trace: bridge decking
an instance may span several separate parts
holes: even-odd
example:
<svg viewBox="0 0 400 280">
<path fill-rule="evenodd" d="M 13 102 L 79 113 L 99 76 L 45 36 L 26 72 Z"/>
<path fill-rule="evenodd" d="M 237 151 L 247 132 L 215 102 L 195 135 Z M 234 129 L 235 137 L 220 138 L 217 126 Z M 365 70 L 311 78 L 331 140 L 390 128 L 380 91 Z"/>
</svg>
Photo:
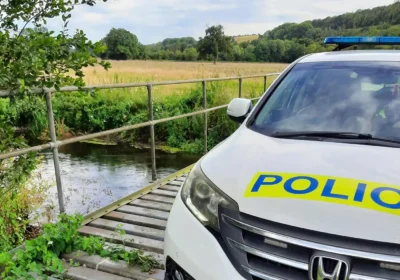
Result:
<svg viewBox="0 0 400 280">
<path fill-rule="evenodd" d="M 124 243 L 126 250 L 141 249 L 148 255 L 152 255 L 158 261 L 163 262 L 163 255 L 164 237 L 168 216 L 175 198 L 191 167 L 190 166 L 131 195 L 117 201 L 101 209 L 86 217 L 85 224 L 80 230 L 81 235 L 104 237 L 107 241 L 109 245 Z M 75 252 L 63 256 L 68 271 L 65 276 L 66 279 L 89 280 L 119 280 L 136 279 L 143 280 L 158 279 L 164 279 L 164 270 L 154 270 L 151 274 L 141 272 L 139 267 L 128 266 L 127 262 L 121 261 L 116 262 L 97 256 L 89 256 L 85 253 L 81 252 Z M 114 231 L 120 226 L 126 233 L 126 235 L 121 236 Z M 74 262 L 80 263 L 79 267 L 68 266 L 72 258 Z"/>
</svg>

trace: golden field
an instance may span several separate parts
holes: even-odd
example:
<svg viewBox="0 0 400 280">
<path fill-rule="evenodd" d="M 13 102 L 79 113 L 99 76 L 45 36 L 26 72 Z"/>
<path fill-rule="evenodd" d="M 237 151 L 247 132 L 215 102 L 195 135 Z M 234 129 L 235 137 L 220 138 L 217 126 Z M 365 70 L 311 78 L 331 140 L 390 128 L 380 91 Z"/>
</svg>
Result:
<svg viewBox="0 0 400 280">
<path fill-rule="evenodd" d="M 250 35 L 246 36 L 240 36 L 234 37 L 235 41 L 238 43 L 246 42 L 250 42 L 258 39 L 259 37 L 259 35 Z"/>
<path fill-rule="evenodd" d="M 108 84 L 117 82 L 120 83 L 126 83 L 150 81 L 179 80 L 205 78 L 211 78 L 259 74 L 263 74 L 282 71 L 287 65 L 278 63 L 236 63 L 228 62 L 226 63 L 220 62 L 215 65 L 210 62 L 184 62 L 162 61 L 110 61 L 113 67 L 107 71 L 98 66 L 85 69 L 86 81 L 89 84 Z"/>
<path fill-rule="evenodd" d="M 149 61 L 111 61 L 112 68 L 106 71 L 99 66 L 86 68 L 84 72 L 85 74 L 85 82 L 89 85 L 93 85 L 119 83 L 132 83 L 158 81 L 166 81 L 225 77 L 264 74 L 280 72 L 288 65 L 277 63 L 244 63 L 220 62 L 215 65 L 210 62 L 185 62 L 163 61 Z M 192 88 L 200 85 L 192 84 L 160 86 L 154 88 L 155 96 L 164 97 L 172 94 L 177 95 L 183 94 Z M 105 92 L 114 94 L 106 94 L 106 96 L 115 98 L 127 95 L 144 98 L 145 88 L 133 88 L 131 89 L 120 89 L 105 91 Z M 263 77 L 256 79 L 246 79 L 243 83 L 243 93 L 258 92 L 262 93 L 263 85 Z M 236 94 L 238 90 L 238 81 L 228 81 L 226 82 L 215 82 L 224 85 L 224 93 L 228 93 L 232 95 Z M 272 82 L 273 78 L 269 78 L 268 83 Z"/>
</svg>

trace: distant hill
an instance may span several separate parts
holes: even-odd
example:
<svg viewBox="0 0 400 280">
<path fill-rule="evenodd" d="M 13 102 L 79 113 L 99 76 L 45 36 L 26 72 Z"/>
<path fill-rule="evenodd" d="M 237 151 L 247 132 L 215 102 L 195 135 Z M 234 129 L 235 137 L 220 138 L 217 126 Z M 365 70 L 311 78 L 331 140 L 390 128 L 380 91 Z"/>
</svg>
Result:
<svg viewBox="0 0 400 280">
<path fill-rule="evenodd" d="M 258 39 L 259 37 L 259 35 L 254 34 L 252 35 L 243 35 L 233 36 L 234 40 L 238 43 L 246 42 L 250 42 Z"/>
<path fill-rule="evenodd" d="M 311 23 L 315 28 L 326 28 L 338 30 L 341 29 L 349 29 L 366 27 L 385 24 L 394 25 L 400 24 L 400 2 L 396 1 L 395 3 L 387 6 L 382 6 L 370 9 L 361 10 L 351 13 L 346 13 L 342 15 L 332 17 L 328 17 L 324 19 L 320 19 L 312 20 Z"/>
<path fill-rule="evenodd" d="M 378 7 L 371 9 L 362 10 L 352 13 L 347 13 L 342 15 L 320 19 L 310 20 L 299 24 L 293 23 L 285 23 L 263 34 L 270 39 L 288 40 L 301 39 L 320 41 L 327 36 L 383 36 L 400 36 L 400 2 L 396 2 L 387 6 Z"/>
<path fill-rule="evenodd" d="M 335 47 L 323 44 L 324 38 L 328 36 L 400 36 L 400 2 L 398 1 L 390 5 L 378 7 L 372 9 L 360 10 L 322 19 L 317 19 L 305 21 L 301 23 L 285 23 L 261 35 L 251 34 L 233 36 L 233 49 L 229 52 L 223 52 L 219 53 L 218 59 L 222 61 L 277 62 L 291 62 L 303 55 L 312 53 L 330 51 Z M 189 37 L 183 38 L 169 38 L 159 43 L 148 46 L 143 46 L 142 57 L 146 59 L 167 60 L 179 60 L 194 61 L 198 59 L 197 43 L 196 39 Z M 368 48 L 394 48 L 390 46 L 363 46 L 359 49 Z M 395 49 L 400 49 L 397 45 Z"/>
</svg>

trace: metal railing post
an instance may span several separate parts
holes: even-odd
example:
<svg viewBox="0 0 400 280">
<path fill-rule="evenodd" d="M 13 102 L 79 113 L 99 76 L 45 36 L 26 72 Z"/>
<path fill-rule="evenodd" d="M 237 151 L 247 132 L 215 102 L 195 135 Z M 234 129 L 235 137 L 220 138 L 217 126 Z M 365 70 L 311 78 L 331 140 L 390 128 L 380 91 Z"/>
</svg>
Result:
<svg viewBox="0 0 400 280">
<path fill-rule="evenodd" d="M 243 80 L 241 76 L 239 79 L 239 98 L 243 97 L 242 96 L 242 82 Z"/>
<path fill-rule="evenodd" d="M 266 92 L 267 88 L 267 76 L 264 76 L 264 94 Z"/>
<path fill-rule="evenodd" d="M 60 212 L 65 212 L 64 198 L 59 158 L 58 149 L 63 146 L 108 135 L 115 134 L 140 128 L 150 127 L 152 170 L 152 180 L 157 180 L 156 166 L 155 125 L 171 121 L 190 117 L 204 115 L 204 152 L 208 152 L 208 113 L 214 111 L 227 108 L 228 104 L 208 108 L 206 87 L 208 82 L 221 81 L 235 81 L 239 80 L 239 96 L 242 97 L 242 91 L 243 79 L 254 78 L 264 78 L 264 88 L 266 91 L 266 82 L 269 76 L 277 76 L 281 73 L 266 74 L 247 76 L 239 76 L 220 78 L 168 81 L 145 83 L 137 83 L 117 84 L 88 86 L 83 88 L 72 87 L 64 87 L 58 90 L 59 93 L 77 91 L 83 89 L 95 89 L 128 88 L 147 87 L 148 91 L 148 107 L 149 121 L 124 126 L 99 132 L 74 137 L 61 141 L 57 141 L 55 122 L 52 107 L 52 93 L 55 89 L 33 89 L 30 94 L 46 94 L 46 102 L 48 115 L 49 131 L 51 138 L 51 142 L 31 147 L 0 153 L 0 160 L 23 155 L 32 152 L 37 152 L 50 149 L 52 150 L 54 163 L 57 188 Z M 152 98 L 152 86 L 186 84 L 203 83 L 203 109 L 189 113 L 154 120 L 154 112 Z M 12 96 L 18 93 L 14 91 L 0 90 L 0 97 Z M 260 98 L 252 98 L 252 100 L 257 100 Z"/>
<path fill-rule="evenodd" d="M 208 151 L 208 116 L 207 112 L 204 112 L 204 153 L 205 155 Z M 203 107 L 205 111 L 207 108 L 207 98 L 206 85 L 206 81 L 204 81 L 202 82 L 203 92 Z"/>
<path fill-rule="evenodd" d="M 60 166 L 59 161 L 59 156 L 58 151 L 57 140 L 55 128 L 54 118 L 52 106 L 52 94 L 50 90 L 46 90 L 46 101 L 48 117 L 49 130 L 52 143 L 52 148 L 54 164 L 56 180 L 57 188 L 57 192 L 59 204 L 59 207 L 60 213 L 64 213 L 65 209 L 63 191 L 61 176 Z"/>
<path fill-rule="evenodd" d="M 156 150 L 155 143 L 155 131 L 154 124 L 151 124 L 150 127 L 151 147 L 151 151 L 152 171 L 152 181 L 156 181 L 157 180 L 156 167 L 156 153 L 155 148 Z M 153 105 L 152 98 L 152 86 L 150 83 L 148 86 L 147 84 L 148 94 L 148 104 L 149 116 L 149 120 L 151 123 L 154 119 Z"/>
</svg>

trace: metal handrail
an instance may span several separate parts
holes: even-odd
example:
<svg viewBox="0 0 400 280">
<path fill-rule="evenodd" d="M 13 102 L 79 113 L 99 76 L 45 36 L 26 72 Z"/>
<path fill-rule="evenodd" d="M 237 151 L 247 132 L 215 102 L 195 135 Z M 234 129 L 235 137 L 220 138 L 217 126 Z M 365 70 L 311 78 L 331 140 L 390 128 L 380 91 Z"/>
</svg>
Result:
<svg viewBox="0 0 400 280">
<path fill-rule="evenodd" d="M 0 160 L 20 156 L 32 152 L 36 152 L 52 148 L 59 205 L 59 209 L 61 213 L 65 212 L 64 200 L 58 151 L 58 147 L 78 142 L 108 135 L 145 127 L 150 127 L 151 150 L 152 168 L 152 180 L 157 181 L 155 149 L 155 133 L 154 126 L 161 123 L 202 114 L 204 115 L 204 154 L 208 151 L 208 113 L 217 110 L 228 107 L 228 104 L 207 108 L 207 95 L 206 88 L 207 82 L 235 80 L 239 80 L 239 97 L 242 97 L 242 91 L 243 79 L 257 78 L 264 77 L 264 93 L 267 88 L 267 78 L 270 76 L 276 76 L 281 73 L 269 73 L 271 74 L 218 78 L 201 79 L 155 82 L 100 85 L 87 86 L 82 88 L 74 87 L 64 87 L 59 90 L 53 88 L 37 89 L 31 91 L 32 94 L 45 93 L 49 127 L 49 133 L 51 138 L 51 142 L 45 144 L 17 150 L 0 154 Z M 129 88 L 135 87 L 146 87 L 148 94 L 148 110 L 149 114 L 148 121 L 132 125 L 125 126 L 118 128 L 71 138 L 66 140 L 58 141 L 56 137 L 54 118 L 52 106 L 52 93 L 59 92 L 69 92 L 81 90 L 104 89 Z M 202 83 L 203 95 L 203 110 L 196 111 L 171 117 L 155 120 L 154 119 L 152 88 L 155 86 L 183 84 L 190 83 Z M 17 91 L 8 91 L 0 90 L 0 97 L 5 97 L 17 94 Z M 251 99 L 256 100 L 261 97 Z"/>
<path fill-rule="evenodd" d="M 130 88 L 140 87 L 155 86 L 185 84 L 206 82 L 219 81 L 224 81 L 245 79 L 266 77 L 271 76 L 276 76 L 281 73 L 272 73 L 261 75 L 236 76 L 232 77 L 214 78 L 201 79 L 183 80 L 167 81 L 153 82 L 131 83 L 112 84 L 94 85 L 87 86 L 83 87 L 69 86 L 63 87 L 57 90 L 55 88 L 47 89 L 52 92 L 69 92 L 81 90 L 104 89 Z M 4 90 L 0 90 L 0 97 L 4 97 L 14 95 L 18 93 L 18 91 Z M 34 94 L 43 93 L 43 89 L 35 89 L 30 92 Z M 265 80 L 264 87 L 266 83 Z"/>
</svg>

